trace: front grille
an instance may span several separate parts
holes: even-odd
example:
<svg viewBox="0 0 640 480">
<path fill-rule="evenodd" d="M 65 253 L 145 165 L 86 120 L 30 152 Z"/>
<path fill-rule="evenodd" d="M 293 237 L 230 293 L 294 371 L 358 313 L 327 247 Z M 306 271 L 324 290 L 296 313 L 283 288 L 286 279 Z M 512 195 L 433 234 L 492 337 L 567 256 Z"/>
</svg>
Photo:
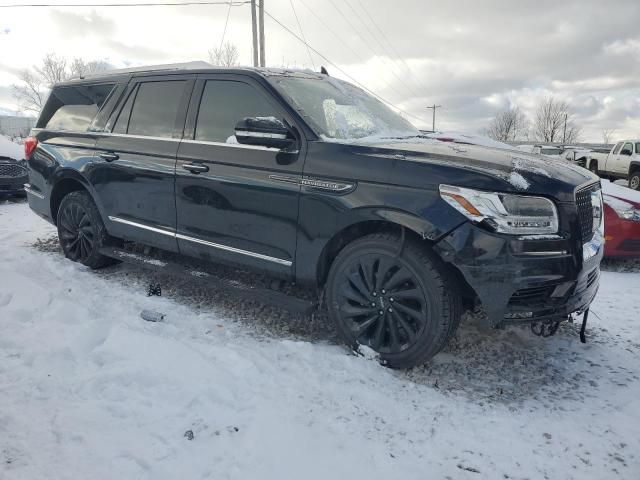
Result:
<svg viewBox="0 0 640 480">
<path fill-rule="evenodd" d="M 0 177 L 7 178 L 15 178 L 27 175 L 27 170 L 22 166 L 15 164 L 9 163 L 7 164 L 0 164 Z"/>
<path fill-rule="evenodd" d="M 576 202 L 581 231 L 582 243 L 590 241 L 593 236 L 593 209 L 591 199 L 591 193 L 599 188 L 596 184 L 579 190 L 576 194 Z"/>
</svg>

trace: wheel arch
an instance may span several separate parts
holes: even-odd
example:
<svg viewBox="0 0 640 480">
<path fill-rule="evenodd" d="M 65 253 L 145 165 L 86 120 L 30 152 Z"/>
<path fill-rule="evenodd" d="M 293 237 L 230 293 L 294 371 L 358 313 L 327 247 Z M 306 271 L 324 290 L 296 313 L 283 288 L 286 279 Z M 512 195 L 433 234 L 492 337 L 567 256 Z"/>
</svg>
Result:
<svg viewBox="0 0 640 480">
<path fill-rule="evenodd" d="M 384 232 L 397 233 L 400 240 L 398 247 L 400 252 L 402 242 L 411 241 L 424 244 L 425 248 L 430 248 L 439 257 L 433 246 L 435 242 L 459 225 L 443 230 L 438 228 L 433 224 L 425 219 L 403 211 L 387 209 L 368 210 L 365 215 L 360 211 L 357 219 L 344 225 L 333 234 L 322 250 L 317 260 L 316 273 L 316 284 L 322 288 L 325 283 L 330 269 L 336 257 L 344 247 L 356 240 L 370 234 Z M 443 267 L 450 270 L 457 280 L 464 282 L 463 289 L 466 290 L 467 286 L 466 282 L 458 271 L 447 263 L 442 262 Z"/>
<path fill-rule="evenodd" d="M 63 198 L 70 193 L 74 191 L 85 191 L 90 195 L 97 207 L 103 219 L 104 217 L 100 202 L 97 201 L 95 192 L 90 183 L 77 171 L 69 169 L 64 169 L 56 172 L 56 176 L 52 179 L 52 186 L 50 196 L 50 204 L 51 218 L 54 224 L 57 224 L 57 215 L 60 204 Z"/>
</svg>

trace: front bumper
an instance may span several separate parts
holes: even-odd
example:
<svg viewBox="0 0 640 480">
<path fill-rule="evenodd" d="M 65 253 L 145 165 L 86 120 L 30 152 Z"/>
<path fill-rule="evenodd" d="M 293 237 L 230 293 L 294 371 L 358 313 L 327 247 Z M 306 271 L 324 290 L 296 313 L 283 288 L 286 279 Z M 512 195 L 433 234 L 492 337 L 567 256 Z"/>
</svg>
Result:
<svg viewBox="0 0 640 480">
<path fill-rule="evenodd" d="M 599 265 L 603 255 L 602 247 L 589 259 L 584 261 L 581 248 L 571 243 L 570 239 L 550 239 L 530 240 L 491 233 L 470 223 L 465 223 L 438 242 L 435 247 L 442 258 L 459 270 L 466 281 L 476 294 L 487 314 L 490 325 L 494 327 L 512 323 L 531 322 L 546 319 L 564 319 L 571 313 L 585 310 L 591 303 L 597 292 L 599 284 Z"/>
<path fill-rule="evenodd" d="M 16 177 L 0 177 L 0 195 L 8 195 L 25 194 L 24 184 L 28 182 L 28 175 Z"/>
</svg>

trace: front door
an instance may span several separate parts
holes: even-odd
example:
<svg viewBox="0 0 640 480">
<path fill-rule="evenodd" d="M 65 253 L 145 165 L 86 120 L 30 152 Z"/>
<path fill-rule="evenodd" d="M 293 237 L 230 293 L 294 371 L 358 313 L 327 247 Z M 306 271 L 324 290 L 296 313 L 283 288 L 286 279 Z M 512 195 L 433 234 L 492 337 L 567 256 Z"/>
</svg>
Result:
<svg viewBox="0 0 640 480">
<path fill-rule="evenodd" d="M 179 148 L 176 167 L 176 196 L 178 245 L 182 253 L 207 259 L 215 259 L 260 268 L 287 276 L 291 274 L 296 245 L 299 195 L 303 164 L 302 142 L 298 142 L 297 152 L 283 152 L 274 148 L 238 144 L 233 133 L 236 123 L 246 117 L 274 117 L 292 122 L 278 102 L 257 82 L 247 77 L 223 74 L 216 76 L 203 76 L 197 81 L 190 106 L 185 137 Z"/>
<path fill-rule="evenodd" d="M 161 248 L 176 251 L 175 164 L 180 138 L 183 132 L 187 104 L 193 81 L 185 77 L 168 80 L 147 78 L 142 81 L 134 81 L 130 87 L 122 107 L 118 112 L 110 133 L 104 134 L 97 142 L 98 167 L 92 175 L 92 182 L 104 204 L 109 231 L 116 236 L 149 244 Z"/>
</svg>

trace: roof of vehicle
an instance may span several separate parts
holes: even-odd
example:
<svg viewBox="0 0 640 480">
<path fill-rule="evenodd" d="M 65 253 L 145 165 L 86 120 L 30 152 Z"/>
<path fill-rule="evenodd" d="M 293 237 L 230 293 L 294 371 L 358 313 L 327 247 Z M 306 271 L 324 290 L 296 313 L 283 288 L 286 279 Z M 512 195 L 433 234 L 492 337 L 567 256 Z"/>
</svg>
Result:
<svg viewBox="0 0 640 480">
<path fill-rule="evenodd" d="M 131 75 L 137 75 L 185 73 L 241 73 L 245 74 L 249 73 L 256 74 L 267 77 L 270 76 L 293 76 L 305 78 L 315 78 L 319 79 L 326 78 L 326 75 L 306 69 L 294 69 L 239 66 L 231 67 L 215 66 L 207 62 L 201 61 L 145 66 L 120 69 L 115 69 L 80 77 L 76 77 L 58 84 L 55 86 L 82 83 L 105 81 L 119 77 Z"/>
</svg>

